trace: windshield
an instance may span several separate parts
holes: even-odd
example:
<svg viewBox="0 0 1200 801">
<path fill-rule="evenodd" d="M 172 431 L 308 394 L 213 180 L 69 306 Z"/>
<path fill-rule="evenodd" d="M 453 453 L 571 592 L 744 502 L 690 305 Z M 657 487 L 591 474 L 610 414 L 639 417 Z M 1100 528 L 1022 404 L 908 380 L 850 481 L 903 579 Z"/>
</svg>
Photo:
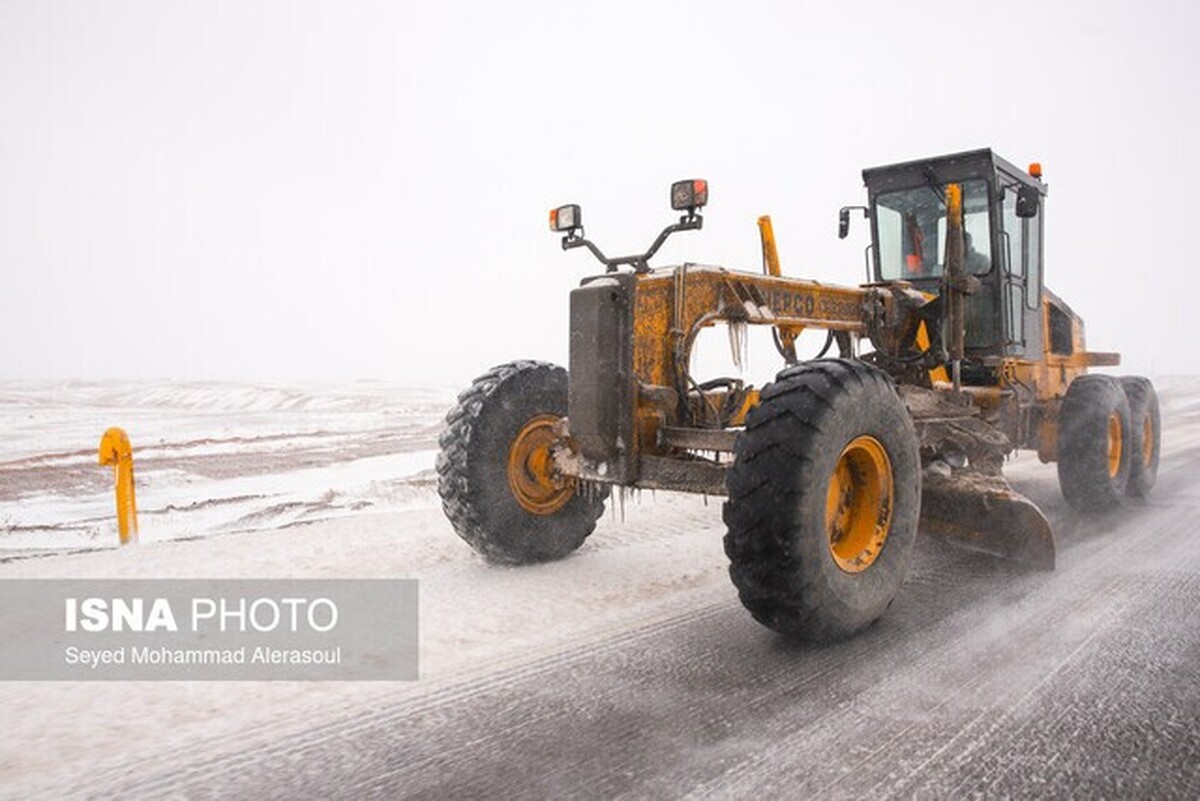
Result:
<svg viewBox="0 0 1200 801">
<path fill-rule="evenodd" d="M 925 185 L 917 188 L 881 194 L 876 199 L 876 217 L 878 229 L 878 252 L 881 278 L 885 280 L 930 278 L 942 275 L 945 250 L 946 223 L 942 189 Z M 992 264 L 987 185 L 982 179 L 963 182 L 964 223 L 967 271 L 976 274 L 988 273 Z"/>
</svg>

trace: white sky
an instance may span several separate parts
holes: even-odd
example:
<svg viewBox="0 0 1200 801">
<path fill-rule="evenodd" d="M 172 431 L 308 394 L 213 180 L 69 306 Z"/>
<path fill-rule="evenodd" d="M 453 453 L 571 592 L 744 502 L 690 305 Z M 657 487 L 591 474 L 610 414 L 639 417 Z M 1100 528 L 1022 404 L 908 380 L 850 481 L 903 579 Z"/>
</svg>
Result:
<svg viewBox="0 0 1200 801">
<path fill-rule="evenodd" d="M 1196 215 L 1184 192 L 1200 178 L 1198 7 L 1184 2 L 1070 3 L 687 3 L 63 2 L 0 2 L 0 378 L 370 378 L 459 384 L 495 363 L 528 356 L 566 363 L 568 291 L 597 266 L 582 250 L 564 254 L 544 222 L 550 206 L 579 201 L 590 234 L 610 255 L 641 250 L 668 221 L 667 185 L 676 178 L 707 177 L 712 187 L 705 231 L 674 237 L 655 263 L 692 260 L 758 270 L 757 214 L 772 214 L 786 274 L 842 283 L 860 282 L 867 227 L 859 221 L 847 242 L 836 239 L 837 208 L 864 200 L 860 168 L 987 145 L 1020 166 L 1039 159 L 1050 184 L 1046 239 L 1048 284 L 1085 317 L 1092 349 L 1124 351 L 1127 372 L 1198 373 Z"/>
</svg>

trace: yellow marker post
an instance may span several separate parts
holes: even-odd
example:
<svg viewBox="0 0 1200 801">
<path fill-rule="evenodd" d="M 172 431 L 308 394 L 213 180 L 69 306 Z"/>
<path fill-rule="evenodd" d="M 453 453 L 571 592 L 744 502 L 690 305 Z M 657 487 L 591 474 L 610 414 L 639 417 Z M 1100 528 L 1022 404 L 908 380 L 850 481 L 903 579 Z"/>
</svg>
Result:
<svg viewBox="0 0 1200 801">
<path fill-rule="evenodd" d="M 116 485 L 116 504 L 120 542 L 124 545 L 137 538 L 138 530 L 134 484 L 132 451 L 129 439 L 125 431 L 120 428 L 114 427 L 107 430 L 102 437 L 99 448 L 99 464 L 104 465 L 113 465 Z"/>
</svg>

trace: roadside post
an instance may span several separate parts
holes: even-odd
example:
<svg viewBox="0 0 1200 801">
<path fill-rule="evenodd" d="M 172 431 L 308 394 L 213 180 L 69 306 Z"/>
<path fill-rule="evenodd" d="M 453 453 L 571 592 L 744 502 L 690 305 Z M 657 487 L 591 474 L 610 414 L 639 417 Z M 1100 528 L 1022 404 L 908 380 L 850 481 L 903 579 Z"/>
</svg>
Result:
<svg viewBox="0 0 1200 801">
<path fill-rule="evenodd" d="M 105 432 L 99 445 L 99 464 L 104 465 L 112 465 L 114 469 L 117 515 L 120 541 L 123 546 L 137 539 L 138 530 L 134 484 L 132 451 L 129 439 L 125 431 L 117 427 L 112 427 Z"/>
</svg>

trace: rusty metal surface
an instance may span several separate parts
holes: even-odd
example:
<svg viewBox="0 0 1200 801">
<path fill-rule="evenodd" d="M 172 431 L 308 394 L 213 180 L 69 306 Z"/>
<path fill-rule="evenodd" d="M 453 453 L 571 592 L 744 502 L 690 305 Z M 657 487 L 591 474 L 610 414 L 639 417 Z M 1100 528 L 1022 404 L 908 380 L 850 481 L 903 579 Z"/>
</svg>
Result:
<svg viewBox="0 0 1200 801">
<path fill-rule="evenodd" d="M 767 276 L 699 265 L 682 265 L 677 268 L 652 272 L 637 277 L 633 306 L 634 334 L 633 369 L 638 380 L 650 385 L 675 386 L 678 368 L 689 350 L 690 340 L 703 327 L 728 321 L 802 329 L 807 327 L 858 332 L 865 332 L 865 305 L 871 291 L 856 287 L 838 287 L 797 279 Z"/>
<path fill-rule="evenodd" d="M 732 452 L 739 432 L 735 430 L 725 429 L 705 429 L 666 427 L 662 431 L 663 441 L 668 447 L 689 450 Z"/>
<path fill-rule="evenodd" d="M 640 478 L 636 486 L 643 489 L 660 489 L 720 496 L 726 495 L 725 476 L 729 465 L 698 459 L 692 460 L 645 455 L 641 457 Z"/>
</svg>

